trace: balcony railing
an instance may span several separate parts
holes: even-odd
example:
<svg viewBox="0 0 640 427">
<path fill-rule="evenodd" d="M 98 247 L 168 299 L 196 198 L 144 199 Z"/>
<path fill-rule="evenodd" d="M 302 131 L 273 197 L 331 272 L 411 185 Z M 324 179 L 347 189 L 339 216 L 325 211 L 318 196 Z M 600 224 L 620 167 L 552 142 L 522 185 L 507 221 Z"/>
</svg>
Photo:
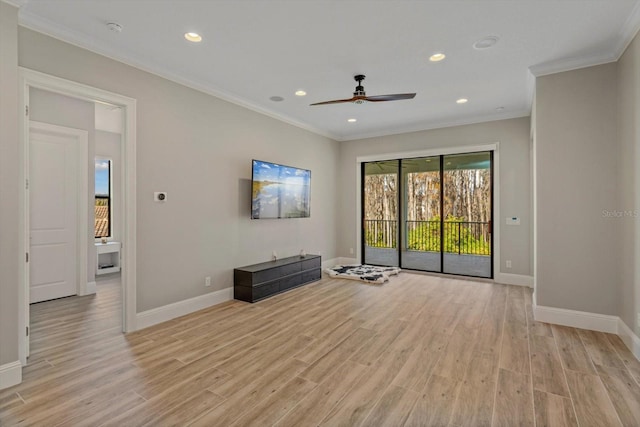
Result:
<svg viewBox="0 0 640 427">
<path fill-rule="evenodd" d="M 445 221 L 442 236 L 444 240 L 443 250 L 447 253 L 486 255 L 491 255 L 491 231 L 489 222 L 467 221 Z M 441 223 L 438 219 L 430 221 L 405 221 L 406 250 L 441 252 L 441 234 L 440 229 Z M 365 244 L 370 247 L 383 248 L 397 248 L 397 220 L 364 220 Z"/>
</svg>

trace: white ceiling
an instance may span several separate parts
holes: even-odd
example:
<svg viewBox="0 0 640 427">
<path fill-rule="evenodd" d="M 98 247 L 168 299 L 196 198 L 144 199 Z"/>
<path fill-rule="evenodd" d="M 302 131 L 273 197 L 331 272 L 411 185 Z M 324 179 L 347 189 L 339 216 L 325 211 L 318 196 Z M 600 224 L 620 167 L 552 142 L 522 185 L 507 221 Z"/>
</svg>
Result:
<svg viewBox="0 0 640 427">
<path fill-rule="evenodd" d="M 344 140 L 529 115 L 535 76 L 617 60 L 640 26 L 640 0 L 490 0 L 403 1 L 299 0 L 281 1 L 259 0 L 12 0 L 20 8 L 20 24 L 297 125 L 338 140 Z M 414 100 L 359 105 L 347 104 L 309 107 L 310 103 L 351 96 L 355 86 L 353 75 L 361 73 L 367 76 L 364 86 L 368 95 L 417 92 Z M 473 43 L 487 35 L 501 38 L 492 49 L 474 50 Z M 189 30 L 200 33 L 204 39 L 199 45 L 187 42 L 182 35 Z M 448 56 L 442 63 L 429 63 L 428 57 L 439 50 Z M 110 31 L 105 25 L 113 21 L 124 27 L 121 33 Z M 304 89 L 309 95 L 296 98 L 294 91 Z M 463 97 L 470 99 L 466 105 L 457 105 L 456 99 Z M 269 100 L 271 96 L 283 96 L 282 103 Z M 347 118 L 357 118 L 357 123 L 347 123 Z"/>
</svg>

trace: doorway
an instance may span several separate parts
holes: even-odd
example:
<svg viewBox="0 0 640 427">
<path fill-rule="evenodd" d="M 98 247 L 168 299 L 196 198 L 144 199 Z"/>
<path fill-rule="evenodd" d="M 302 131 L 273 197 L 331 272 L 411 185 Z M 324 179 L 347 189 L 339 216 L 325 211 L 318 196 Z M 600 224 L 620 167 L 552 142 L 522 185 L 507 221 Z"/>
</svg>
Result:
<svg viewBox="0 0 640 427">
<path fill-rule="evenodd" d="M 31 220 L 29 207 L 30 191 L 28 184 L 34 172 L 29 169 L 31 132 L 29 111 L 30 100 L 29 95 L 32 88 L 59 94 L 82 101 L 112 105 L 122 109 L 123 125 L 121 152 L 122 163 L 120 192 L 122 199 L 119 208 L 118 216 L 122 222 L 122 256 L 121 263 L 122 319 L 121 323 L 123 332 L 129 332 L 136 329 L 136 270 L 135 266 L 136 236 L 135 214 L 136 210 L 135 174 L 136 144 L 136 100 L 127 97 L 27 69 L 20 68 L 20 93 L 21 105 L 25 114 L 21 116 L 21 131 L 20 138 L 22 149 L 21 177 L 25 185 L 20 193 L 20 211 L 22 236 L 19 251 L 25 254 L 25 263 L 20 275 L 23 290 L 20 294 L 19 309 L 20 313 L 18 329 L 20 340 L 20 362 L 26 366 L 29 350 L 30 311 L 29 309 L 31 276 L 30 255 Z M 80 288 L 87 285 L 87 262 L 76 261 L 78 269 L 84 267 L 85 275 L 80 274 Z M 85 222 L 84 233 L 86 239 L 82 239 L 88 246 L 90 229 L 89 224 Z M 89 201 L 85 199 L 84 207 L 89 210 Z M 88 221 L 88 214 L 83 218 Z M 84 194 L 88 194 L 88 187 Z"/>
<path fill-rule="evenodd" d="M 363 263 L 387 266 L 397 266 L 406 269 L 487 278 L 493 278 L 493 151 L 485 151 L 366 162 L 361 165 L 362 202 L 361 209 L 363 232 L 361 236 Z"/>
</svg>

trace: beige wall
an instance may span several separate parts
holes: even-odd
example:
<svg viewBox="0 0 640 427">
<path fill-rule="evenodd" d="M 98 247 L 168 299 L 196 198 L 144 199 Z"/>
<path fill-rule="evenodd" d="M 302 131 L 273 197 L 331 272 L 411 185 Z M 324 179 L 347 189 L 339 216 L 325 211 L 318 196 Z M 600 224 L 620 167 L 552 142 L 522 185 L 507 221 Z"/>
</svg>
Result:
<svg viewBox="0 0 640 427">
<path fill-rule="evenodd" d="M 268 260 L 274 250 L 281 256 L 298 254 L 302 248 L 309 253 L 321 253 L 325 260 L 336 256 L 336 205 L 334 201 L 337 178 L 338 143 L 273 119 L 35 32 L 19 28 L 19 65 L 137 99 L 137 311 L 140 312 L 232 286 L 232 267 Z M 250 220 L 250 183 L 252 158 L 272 161 L 312 170 L 311 218 L 284 220 Z M 168 191 L 167 201 L 159 204 L 153 201 L 153 191 Z M 204 276 L 212 276 L 212 287 L 204 288 Z"/>
<path fill-rule="evenodd" d="M 536 296 L 538 305 L 612 315 L 617 314 L 619 271 L 618 219 L 607 217 L 604 212 L 616 210 L 619 205 L 617 193 L 618 177 L 618 148 L 616 122 L 616 63 L 537 78 L 536 86 L 536 167 L 535 171 L 537 208 Z"/>
<path fill-rule="evenodd" d="M 339 241 L 339 255 L 343 257 L 355 257 L 348 252 L 350 248 L 356 249 L 359 244 L 356 237 L 357 220 L 356 195 L 356 178 L 359 171 L 356 161 L 357 157 L 393 153 L 401 153 L 422 150 L 439 149 L 499 143 L 500 171 L 499 183 L 500 195 L 500 218 L 494 218 L 500 225 L 501 269 L 503 273 L 531 276 L 531 202 L 529 148 L 529 138 L 530 126 L 529 117 L 507 120 L 490 122 L 352 141 L 342 143 L 339 167 L 341 184 L 337 194 L 337 202 L 340 206 Z M 504 226 L 506 216 L 520 216 L 521 226 Z M 512 260 L 512 270 L 505 269 L 505 260 Z"/>
<path fill-rule="evenodd" d="M 18 169 L 20 161 L 18 138 L 18 85 L 17 62 L 17 8 L 0 1 L 0 175 L 0 366 L 18 360 L 18 324 L 19 272 L 24 264 L 24 255 L 17 251 L 19 240 L 19 227 L 20 221 L 17 207 L 19 203 L 19 186 Z"/>
<path fill-rule="evenodd" d="M 621 284 L 618 314 L 627 325 L 640 337 L 640 331 L 636 319 L 640 309 L 640 37 L 637 36 L 618 62 L 618 135 L 620 142 L 619 163 L 620 167 L 619 182 L 620 195 L 618 210 L 624 214 L 616 220 L 620 229 L 620 241 L 619 245 L 620 259 L 620 278 Z"/>
</svg>

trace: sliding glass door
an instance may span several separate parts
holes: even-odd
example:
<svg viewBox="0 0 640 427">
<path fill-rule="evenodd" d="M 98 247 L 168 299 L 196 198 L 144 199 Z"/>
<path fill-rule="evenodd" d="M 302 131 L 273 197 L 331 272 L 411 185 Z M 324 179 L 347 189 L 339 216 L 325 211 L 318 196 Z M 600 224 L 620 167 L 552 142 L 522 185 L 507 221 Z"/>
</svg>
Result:
<svg viewBox="0 0 640 427">
<path fill-rule="evenodd" d="M 443 157 L 443 230 L 444 243 L 443 273 L 491 278 L 492 274 L 491 210 L 492 211 L 491 152 L 478 153 L 449 155 Z"/>
<path fill-rule="evenodd" d="M 402 268 L 437 272 L 441 272 L 442 265 L 441 246 L 441 175 L 440 156 L 422 158 L 402 159 L 403 189 L 403 204 L 405 208 L 403 218 Z"/>
<path fill-rule="evenodd" d="M 385 266 L 399 266 L 398 243 L 398 207 L 399 187 L 398 176 L 399 160 L 372 162 L 363 164 L 363 193 L 362 191 L 364 256 L 369 264 Z"/>
<path fill-rule="evenodd" d="M 408 269 L 489 278 L 493 277 L 491 220 L 492 216 L 492 152 L 481 152 L 363 163 L 362 171 L 363 262 L 368 264 L 400 267 Z"/>
</svg>

